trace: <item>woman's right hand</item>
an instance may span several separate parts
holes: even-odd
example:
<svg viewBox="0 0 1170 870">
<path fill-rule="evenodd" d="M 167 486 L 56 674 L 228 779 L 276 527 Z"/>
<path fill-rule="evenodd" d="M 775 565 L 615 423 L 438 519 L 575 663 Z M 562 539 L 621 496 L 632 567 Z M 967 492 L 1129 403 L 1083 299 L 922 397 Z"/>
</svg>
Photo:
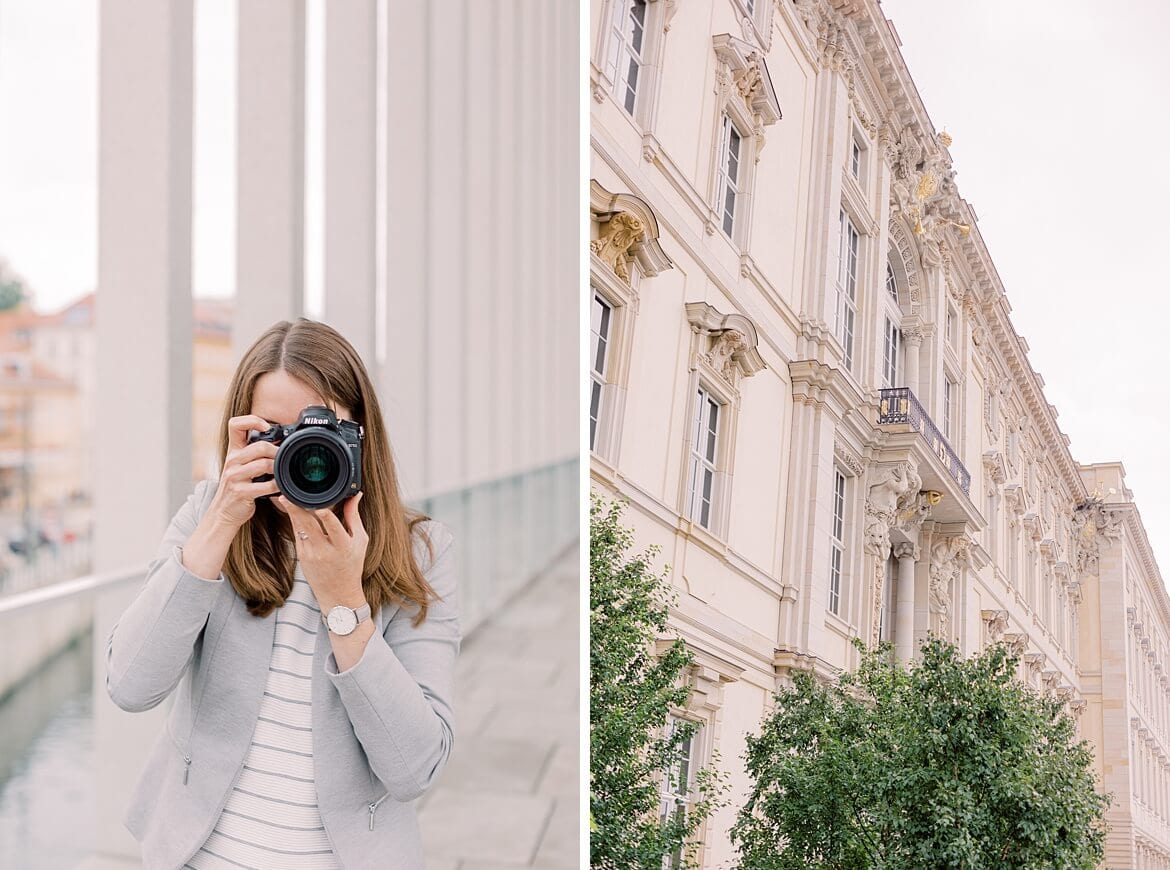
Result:
<svg viewBox="0 0 1170 870">
<path fill-rule="evenodd" d="M 267 431 L 271 424 L 254 414 L 230 418 L 228 425 L 228 449 L 216 492 L 208 509 L 209 515 L 213 512 L 225 522 L 238 529 L 254 515 L 256 508 L 256 498 L 280 492 L 274 479 L 259 483 L 253 482 L 253 478 L 272 473 L 278 446 L 266 441 L 246 443 L 249 430 Z"/>
</svg>

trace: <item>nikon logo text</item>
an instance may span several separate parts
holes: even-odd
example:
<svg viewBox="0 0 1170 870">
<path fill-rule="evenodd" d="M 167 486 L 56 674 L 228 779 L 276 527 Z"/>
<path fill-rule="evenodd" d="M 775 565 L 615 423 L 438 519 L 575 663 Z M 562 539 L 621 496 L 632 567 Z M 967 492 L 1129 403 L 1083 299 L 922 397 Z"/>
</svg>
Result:
<svg viewBox="0 0 1170 870">
<path fill-rule="evenodd" d="M 325 418 L 311 417 L 306 417 L 303 423 L 307 424 L 328 425 L 329 421 Z"/>
</svg>

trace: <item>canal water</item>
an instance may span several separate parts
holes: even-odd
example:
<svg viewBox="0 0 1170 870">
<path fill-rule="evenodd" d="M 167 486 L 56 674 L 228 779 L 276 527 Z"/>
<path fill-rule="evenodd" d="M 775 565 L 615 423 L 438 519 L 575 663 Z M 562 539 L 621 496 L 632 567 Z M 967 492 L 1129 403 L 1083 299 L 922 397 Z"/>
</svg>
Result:
<svg viewBox="0 0 1170 870">
<path fill-rule="evenodd" d="M 72 870 L 91 853 L 95 837 L 95 801 L 93 777 L 93 678 L 92 631 L 88 631 L 0 703 L 0 867 L 18 870 Z"/>
</svg>

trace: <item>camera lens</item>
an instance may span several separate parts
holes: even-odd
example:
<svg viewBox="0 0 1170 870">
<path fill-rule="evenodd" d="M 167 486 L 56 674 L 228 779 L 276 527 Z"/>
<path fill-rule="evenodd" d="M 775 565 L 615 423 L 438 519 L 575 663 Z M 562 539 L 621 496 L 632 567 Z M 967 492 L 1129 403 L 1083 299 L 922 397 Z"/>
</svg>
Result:
<svg viewBox="0 0 1170 870">
<path fill-rule="evenodd" d="M 340 466 L 335 452 L 323 444 L 306 444 L 296 451 L 292 457 L 289 466 L 294 486 L 307 493 L 320 494 L 335 486 L 340 470 Z"/>
<path fill-rule="evenodd" d="M 288 437 L 281 445 L 277 454 L 274 471 L 277 485 L 286 498 L 306 509 L 314 509 L 331 506 L 345 497 L 349 485 L 351 461 L 346 444 L 338 434 L 324 427 L 313 426 L 299 431 Z"/>
</svg>

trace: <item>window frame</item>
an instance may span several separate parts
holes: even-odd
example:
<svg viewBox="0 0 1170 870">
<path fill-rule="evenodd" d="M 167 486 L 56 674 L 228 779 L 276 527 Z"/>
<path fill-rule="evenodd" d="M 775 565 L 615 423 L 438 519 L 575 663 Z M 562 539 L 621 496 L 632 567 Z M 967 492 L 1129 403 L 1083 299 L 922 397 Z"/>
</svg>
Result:
<svg viewBox="0 0 1170 870">
<path fill-rule="evenodd" d="M 727 407 L 703 380 L 693 391 L 688 442 L 686 497 L 684 507 L 684 516 L 709 532 L 714 532 L 719 485 L 720 461 L 724 445 L 726 427 L 721 438 L 720 426 L 725 420 Z M 696 515 L 697 475 L 700 469 L 710 474 L 710 496 L 707 502 L 707 521 Z M 715 408 L 715 427 L 713 433 L 710 426 L 710 411 Z M 703 433 L 711 437 L 702 438 L 704 443 L 700 446 L 700 437 Z"/>
<path fill-rule="evenodd" d="M 637 118 L 639 83 L 644 82 L 643 70 L 647 65 L 645 56 L 646 52 L 647 23 L 650 16 L 650 3 L 646 0 L 613 0 L 608 23 L 608 35 L 604 71 L 609 81 L 610 90 L 616 102 L 632 118 Z M 642 8 L 642 17 L 639 23 L 634 13 L 634 8 Z M 630 71 L 635 71 L 634 82 L 630 83 Z M 634 25 L 632 33 L 628 31 L 631 20 Z"/>
<path fill-rule="evenodd" d="M 852 372 L 855 359 L 857 324 L 859 274 L 862 260 L 861 235 L 846 207 L 841 205 L 838 226 L 837 264 L 836 275 L 834 280 L 835 296 L 834 334 L 843 348 L 842 362 L 845 369 Z M 848 251 L 851 267 L 847 272 L 847 242 L 851 237 L 854 243 Z"/>
<path fill-rule="evenodd" d="M 664 0 L 643 0 L 645 13 L 642 23 L 642 42 L 638 57 L 638 73 L 634 91 L 633 110 L 627 109 L 624 88 L 628 83 L 628 72 L 621 74 L 622 58 L 629 58 L 625 48 L 634 49 L 624 38 L 618 18 L 628 18 L 632 7 L 639 0 L 609 0 L 602 12 L 602 25 L 593 51 L 591 76 L 593 96 L 597 102 L 604 103 L 608 97 L 625 117 L 645 136 L 653 135 L 666 32 L 674 7 Z"/>
<path fill-rule="evenodd" d="M 590 379 L 591 383 L 589 409 L 590 421 L 589 448 L 591 452 L 595 451 L 598 433 L 604 421 L 604 415 L 607 410 L 605 400 L 606 388 L 610 382 L 608 378 L 614 353 L 614 327 L 618 307 L 612 304 L 602 291 L 593 286 L 591 296 L 590 319 Z M 599 326 L 605 328 L 604 336 L 600 335 L 594 324 L 594 311 L 599 305 L 602 309 Z M 599 339 L 605 346 L 602 355 L 602 366 L 598 370 L 597 363 Z"/>
<path fill-rule="evenodd" d="M 677 812 L 680 805 L 684 807 L 683 812 L 688 814 L 695 801 L 696 769 L 700 766 L 702 742 L 706 735 L 706 723 L 671 713 L 668 717 L 667 727 L 669 735 L 682 722 L 692 723 L 698 726 L 686 740 L 687 756 L 685 762 L 687 783 L 676 788 L 673 783 L 679 778 L 674 775 L 675 765 L 662 770 L 659 792 L 659 821 L 663 822 L 671 815 Z M 662 861 L 662 870 L 681 870 L 684 865 L 687 844 L 683 843 L 679 850 L 669 855 L 664 855 Z"/>
<path fill-rule="evenodd" d="M 732 242 L 736 242 L 736 231 L 742 212 L 741 206 L 744 199 L 743 183 L 744 167 L 745 137 L 730 113 L 724 112 L 721 117 L 719 155 L 718 197 L 717 206 L 720 229 Z M 732 155 L 732 144 L 733 138 L 738 141 L 738 154 Z M 730 217 L 727 212 L 727 204 L 729 193 L 731 197 L 732 207 Z M 734 178 L 729 170 L 733 157 L 735 162 L 735 170 Z M 730 218 L 731 227 L 727 226 Z"/>
<path fill-rule="evenodd" d="M 846 575 L 846 525 L 848 513 L 848 476 L 838 465 L 834 464 L 830 524 L 830 561 L 828 582 L 826 586 L 826 611 L 839 619 L 847 620 L 847 614 L 843 612 L 842 601 L 846 600 L 844 593 L 844 582 Z"/>
</svg>

